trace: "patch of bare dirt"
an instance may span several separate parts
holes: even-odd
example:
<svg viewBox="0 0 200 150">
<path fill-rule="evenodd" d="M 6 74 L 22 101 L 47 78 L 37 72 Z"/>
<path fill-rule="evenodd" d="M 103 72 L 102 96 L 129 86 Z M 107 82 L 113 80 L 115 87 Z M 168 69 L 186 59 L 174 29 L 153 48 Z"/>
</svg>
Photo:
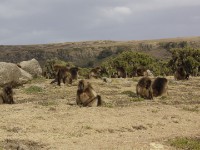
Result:
<svg viewBox="0 0 200 150">
<path fill-rule="evenodd" d="M 200 130 L 200 81 L 200 77 L 194 77 L 187 81 L 176 81 L 171 77 L 167 77 L 169 80 L 169 88 L 168 95 L 158 97 L 153 100 L 148 100 L 138 99 L 135 94 L 135 86 L 140 78 L 126 79 L 115 79 L 110 83 L 106 83 L 101 80 L 89 80 L 100 95 L 104 101 L 104 106 L 95 108 L 79 107 L 75 104 L 77 85 L 77 81 L 75 81 L 72 86 L 64 85 L 59 86 L 50 84 L 51 80 L 36 80 L 17 89 L 13 89 L 15 93 L 14 97 L 17 104 L 9 105 L 0 105 L 1 114 L 0 131 L 0 142 L 1 140 L 0 149 L 17 149 L 16 147 L 23 149 L 57 149 L 61 150 L 72 149 L 155 149 L 175 149 L 166 144 L 167 140 L 178 136 L 183 137 L 194 137 L 199 136 Z M 32 85 L 43 89 L 38 92 L 26 92 Z"/>
</svg>

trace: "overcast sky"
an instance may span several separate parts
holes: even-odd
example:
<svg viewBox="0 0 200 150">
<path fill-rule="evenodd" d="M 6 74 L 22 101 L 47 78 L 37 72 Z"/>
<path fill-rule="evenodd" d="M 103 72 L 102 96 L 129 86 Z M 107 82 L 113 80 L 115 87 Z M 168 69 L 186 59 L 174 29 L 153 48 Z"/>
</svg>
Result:
<svg viewBox="0 0 200 150">
<path fill-rule="evenodd" d="M 200 0 L 0 0 L 0 45 L 23 44 L 32 44 L 64 42 L 96 40 L 131 40 L 154 39 L 190 36 L 200 36 Z"/>
</svg>

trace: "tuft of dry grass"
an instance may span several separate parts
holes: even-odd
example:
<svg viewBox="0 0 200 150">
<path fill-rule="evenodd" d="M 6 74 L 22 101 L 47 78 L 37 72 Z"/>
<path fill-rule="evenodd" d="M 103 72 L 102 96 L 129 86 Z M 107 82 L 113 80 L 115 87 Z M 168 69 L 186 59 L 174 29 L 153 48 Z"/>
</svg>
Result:
<svg viewBox="0 0 200 150">
<path fill-rule="evenodd" d="M 33 141 L 27 140 L 11 139 L 7 139 L 3 141 L 2 144 L 3 145 L 2 148 L 0 148 L 1 149 L 11 149 L 15 150 L 13 149 L 20 150 L 25 149 L 34 150 L 38 150 L 43 148 L 47 146 L 44 144 Z"/>
<path fill-rule="evenodd" d="M 36 104 L 38 104 L 42 106 L 51 106 L 58 105 L 56 102 L 52 101 L 40 101 Z"/>
<path fill-rule="evenodd" d="M 31 86 L 29 87 L 25 89 L 24 88 L 25 93 L 29 94 L 33 94 L 43 92 L 43 89 L 41 87 L 35 86 Z"/>
<path fill-rule="evenodd" d="M 192 106 L 194 107 L 188 106 L 184 106 L 183 109 L 184 110 L 188 111 L 197 112 L 199 111 L 199 107 L 197 106 Z"/>
<path fill-rule="evenodd" d="M 123 94 L 130 96 L 128 97 L 137 97 L 137 94 L 131 91 L 124 91 L 120 93 Z"/>
<path fill-rule="evenodd" d="M 104 102 L 102 106 L 104 107 L 113 108 L 114 107 L 113 103 L 108 102 Z"/>
<path fill-rule="evenodd" d="M 131 98 L 130 101 L 133 102 L 140 102 L 146 100 L 143 98 L 137 97 L 139 98 L 133 97 L 135 98 Z"/>
</svg>

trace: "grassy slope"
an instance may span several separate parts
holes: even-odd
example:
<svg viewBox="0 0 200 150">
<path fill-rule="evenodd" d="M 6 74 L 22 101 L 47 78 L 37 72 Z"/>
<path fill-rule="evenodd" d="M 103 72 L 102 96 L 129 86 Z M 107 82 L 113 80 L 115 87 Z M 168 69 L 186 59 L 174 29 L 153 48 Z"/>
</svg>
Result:
<svg viewBox="0 0 200 150">
<path fill-rule="evenodd" d="M 167 50 L 160 47 L 158 43 L 165 42 L 177 42 L 186 41 L 190 43 L 195 43 L 196 47 L 200 47 L 200 37 L 184 37 L 182 38 L 175 38 L 163 39 L 151 40 L 129 41 L 93 41 L 73 42 L 57 43 L 33 45 L 0 45 L 0 61 L 13 62 L 19 62 L 23 60 L 27 60 L 32 58 L 36 58 L 39 62 L 43 62 L 47 59 L 54 58 L 56 57 L 63 60 L 67 61 L 71 61 L 78 65 L 79 64 L 86 64 L 90 61 L 97 61 L 101 62 L 103 60 L 96 59 L 101 51 L 107 49 L 112 51 L 115 53 L 117 49 L 125 50 L 129 49 L 135 51 L 144 52 L 151 55 L 161 59 L 166 59 L 170 57 L 170 53 Z M 151 48 L 149 49 L 141 46 L 151 45 Z"/>
</svg>

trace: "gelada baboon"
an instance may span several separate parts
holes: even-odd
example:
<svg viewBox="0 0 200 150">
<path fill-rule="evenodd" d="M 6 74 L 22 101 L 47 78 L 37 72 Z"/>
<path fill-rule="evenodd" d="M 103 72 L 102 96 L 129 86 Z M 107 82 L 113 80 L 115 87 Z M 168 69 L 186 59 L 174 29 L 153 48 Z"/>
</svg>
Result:
<svg viewBox="0 0 200 150">
<path fill-rule="evenodd" d="M 158 96 L 162 96 L 163 94 L 167 94 L 168 86 L 168 80 L 165 78 L 157 77 L 153 82 L 152 84 L 153 96 L 157 97 Z"/>
<path fill-rule="evenodd" d="M 98 95 L 97 94 L 89 82 L 85 80 L 80 80 L 78 84 L 78 88 L 77 92 L 76 101 L 77 105 L 82 106 L 88 106 L 90 107 L 101 106 L 102 102 L 101 97 L 102 96 Z"/>
<path fill-rule="evenodd" d="M 137 68 L 136 71 L 136 76 L 146 76 L 147 72 L 146 74 L 146 69 L 144 68 Z"/>
<path fill-rule="evenodd" d="M 97 68 L 92 68 L 89 73 L 88 77 L 89 79 L 93 78 L 97 78 L 95 79 L 100 78 L 101 72 L 101 67 L 95 67 Z"/>
<path fill-rule="evenodd" d="M 78 78 L 78 69 L 79 71 L 78 67 L 73 67 L 69 69 L 71 70 L 70 71 L 72 79 L 73 80 L 77 80 Z"/>
<path fill-rule="evenodd" d="M 56 71 L 56 75 L 55 79 L 50 83 L 52 84 L 56 82 L 58 82 L 56 83 L 60 86 L 61 85 L 61 81 L 63 81 L 64 85 L 67 81 L 68 84 L 72 84 L 72 78 L 70 70 L 70 67 L 68 66 L 63 67 L 65 66 L 57 66 L 56 70 L 57 72 Z"/>
<path fill-rule="evenodd" d="M 118 78 L 122 77 L 120 78 L 126 78 L 127 75 L 125 69 L 122 67 L 117 67 L 116 69 L 118 76 Z"/>
<path fill-rule="evenodd" d="M 137 96 L 139 96 L 146 99 L 153 99 L 153 93 L 151 85 L 152 83 L 151 79 L 148 77 L 144 77 L 139 80 L 137 85 L 136 86 L 136 92 Z"/>
<path fill-rule="evenodd" d="M 186 72 L 184 68 L 182 67 L 178 67 L 180 68 L 177 68 L 174 74 L 175 81 L 176 80 L 188 80 L 189 78 L 189 74 L 187 73 Z"/>
<path fill-rule="evenodd" d="M 61 81 L 62 80 L 65 85 L 66 81 L 68 84 L 72 84 L 72 77 L 70 71 L 66 68 L 61 68 L 63 69 L 59 69 L 57 75 L 57 82 L 60 87 Z"/>
<path fill-rule="evenodd" d="M 14 104 L 13 96 L 13 92 L 12 87 L 13 86 L 8 85 L 4 86 L 5 87 L 1 90 L 3 91 L 0 91 L 0 104 L 4 103 L 9 104 Z"/>
<path fill-rule="evenodd" d="M 69 71 L 70 67 L 68 64 L 65 66 L 61 64 L 54 64 L 52 67 L 53 74 L 54 78 L 57 78 L 57 75 L 59 70 L 68 69 Z"/>
</svg>

